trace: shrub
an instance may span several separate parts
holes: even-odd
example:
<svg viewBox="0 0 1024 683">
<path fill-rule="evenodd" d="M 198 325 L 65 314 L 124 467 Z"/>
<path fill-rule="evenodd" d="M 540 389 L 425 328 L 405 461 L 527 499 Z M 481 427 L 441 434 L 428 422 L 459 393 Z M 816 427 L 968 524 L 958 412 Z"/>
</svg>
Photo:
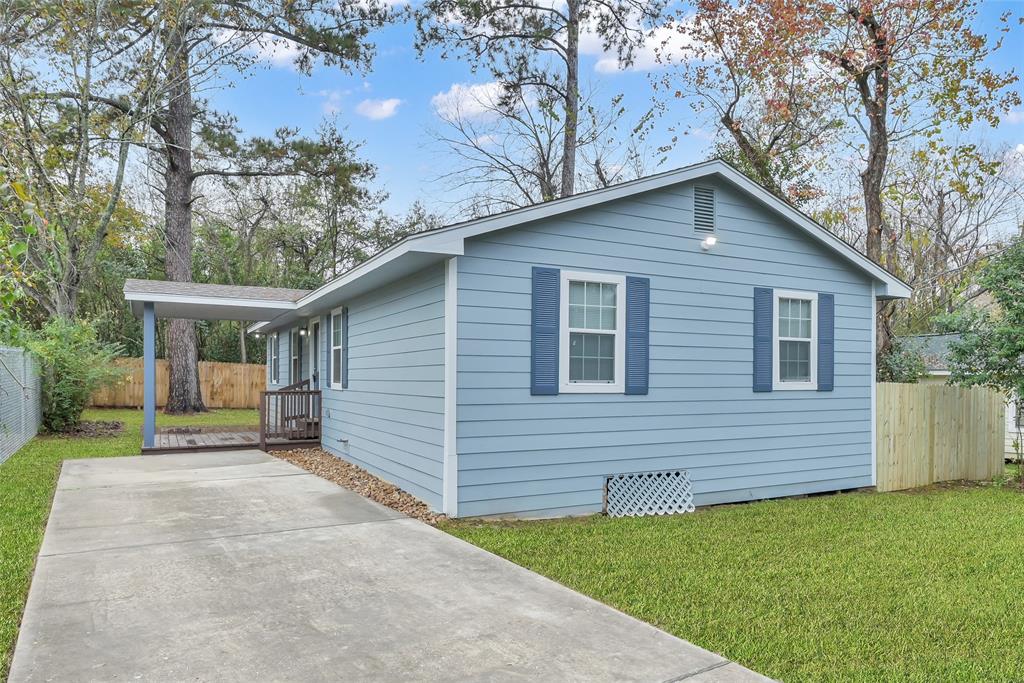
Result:
<svg viewBox="0 0 1024 683">
<path fill-rule="evenodd" d="M 47 322 L 41 330 L 25 333 L 23 342 L 41 365 L 43 428 L 51 432 L 62 432 L 77 424 L 93 392 L 119 378 L 122 372 L 112 364 L 119 351 L 119 346 L 100 341 L 92 323 L 55 318 Z"/>
<path fill-rule="evenodd" d="M 887 353 L 880 358 L 877 373 L 879 382 L 917 383 L 919 379 L 927 374 L 926 364 L 920 351 L 914 344 L 902 339 L 894 338 Z"/>
</svg>

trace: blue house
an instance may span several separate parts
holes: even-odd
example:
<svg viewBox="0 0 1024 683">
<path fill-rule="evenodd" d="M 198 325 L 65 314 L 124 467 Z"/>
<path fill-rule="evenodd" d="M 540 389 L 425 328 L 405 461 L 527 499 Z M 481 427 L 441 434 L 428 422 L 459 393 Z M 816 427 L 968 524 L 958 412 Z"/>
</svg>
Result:
<svg viewBox="0 0 1024 683">
<path fill-rule="evenodd" d="M 322 393 L 322 448 L 403 488 L 450 516 L 553 516 L 599 512 L 604 508 L 608 478 L 627 473 L 669 472 L 686 478 L 695 506 L 873 486 L 875 478 L 874 399 L 874 313 L 877 300 L 909 297 L 910 288 L 814 222 L 722 161 L 711 161 L 591 192 L 413 235 L 312 292 L 269 295 L 260 316 L 254 315 L 253 296 L 245 300 L 247 320 L 264 319 L 249 330 L 267 336 L 269 390 L 305 380 Z M 129 299 L 156 315 L 185 314 L 188 301 L 153 302 L 143 293 Z"/>
</svg>

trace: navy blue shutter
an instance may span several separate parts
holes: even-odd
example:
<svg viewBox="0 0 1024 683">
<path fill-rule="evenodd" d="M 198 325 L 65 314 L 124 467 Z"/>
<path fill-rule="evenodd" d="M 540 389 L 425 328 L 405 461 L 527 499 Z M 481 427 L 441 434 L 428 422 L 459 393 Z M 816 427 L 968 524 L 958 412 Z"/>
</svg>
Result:
<svg viewBox="0 0 1024 683">
<path fill-rule="evenodd" d="M 773 387 L 773 290 L 769 288 L 763 288 L 755 287 L 754 291 L 753 304 L 753 392 L 771 392 Z"/>
<path fill-rule="evenodd" d="M 349 315 L 348 308 L 344 307 L 341 312 L 342 337 L 341 382 L 342 389 L 348 388 L 349 380 L 349 345 L 348 341 L 349 333 Z"/>
<path fill-rule="evenodd" d="M 625 394 L 636 395 L 647 395 L 649 386 L 650 286 L 650 279 L 630 276 L 626 278 Z"/>
<path fill-rule="evenodd" d="M 559 379 L 559 321 L 560 299 L 560 270 L 551 268 L 533 267 L 532 272 L 531 362 L 531 395 L 557 395 Z"/>
<path fill-rule="evenodd" d="M 817 373 L 818 391 L 833 391 L 834 385 L 834 294 L 818 293 L 818 321 L 817 325 L 818 339 L 817 362 Z"/>
</svg>

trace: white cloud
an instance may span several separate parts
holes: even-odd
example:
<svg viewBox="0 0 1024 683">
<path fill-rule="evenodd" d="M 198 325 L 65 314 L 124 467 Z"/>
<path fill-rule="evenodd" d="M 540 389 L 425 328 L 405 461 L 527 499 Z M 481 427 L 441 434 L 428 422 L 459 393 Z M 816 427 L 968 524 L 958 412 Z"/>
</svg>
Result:
<svg viewBox="0 0 1024 683">
<path fill-rule="evenodd" d="M 479 136 L 474 139 L 474 143 L 479 147 L 487 147 L 492 146 L 497 143 L 497 138 L 494 136 L 489 134 L 485 134 Z"/>
<path fill-rule="evenodd" d="M 1020 178 L 1024 177 L 1024 143 L 1018 143 L 1013 147 L 1005 150 L 1002 159 L 1002 167 L 1001 171 L 1007 174 L 1007 177 L 1014 178 Z"/>
<path fill-rule="evenodd" d="M 481 117 L 494 110 L 502 93 L 502 85 L 496 81 L 486 83 L 472 84 L 453 83 L 448 90 L 434 95 L 431 99 L 431 103 L 438 116 L 447 119 L 458 117 L 465 118 Z"/>
<path fill-rule="evenodd" d="M 325 114 L 332 115 L 339 113 L 341 110 L 341 103 L 343 96 L 349 94 L 348 91 L 330 90 L 321 90 L 316 94 L 324 99 L 322 109 Z"/>
<path fill-rule="evenodd" d="M 687 134 L 697 139 L 705 141 L 713 141 L 715 138 L 715 133 L 702 127 L 695 127 L 688 130 Z"/>
<path fill-rule="evenodd" d="M 596 56 L 595 71 L 605 74 L 628 70 L 633 71 L 647 71 L 663 68 L 665 64 L 664 56 L 675 61 L 683 59 L 693 44 L 689 37 L 671 26 L 663 25 L 655 28 L 647 34 L 642 44 L 634 50 L 632 61 L 627 68 L 621 64 L 617 54 L 613 51 L 605 51 L 600 36 L 592 31 L 583 32 L 580 37 L 580 52 L 585 55 Z M 664 57 L 659 61 L 659 52 Z"/>
<path fill-rule="evenodd" d="M 372 120 L 381 120 L 389 118 L 395 115 L 402 100 L 395 98 L 391 98 L 382 100 L 370 99 L 362 100 L 356 107 L 355 112 L 361 115 Z"/>
<path fill-rule="evenodd" d="M 1007 113 L 1004 119 L 1006 123 L 1012 124 L 1016 124 L 1024 122 L 1024 111 L 1018 110 L 1012 110 Z"/>
<path fill-rule="evenodd" d="M 267 39 L 260 38 L 252 47 L 253 52 L 262 60 L 270 63 L 274 66 L 284 68 L 292 68 L 300 55 L 301 49 L 297 44 L 290 40 L 277 38 Z"/>
</svg>

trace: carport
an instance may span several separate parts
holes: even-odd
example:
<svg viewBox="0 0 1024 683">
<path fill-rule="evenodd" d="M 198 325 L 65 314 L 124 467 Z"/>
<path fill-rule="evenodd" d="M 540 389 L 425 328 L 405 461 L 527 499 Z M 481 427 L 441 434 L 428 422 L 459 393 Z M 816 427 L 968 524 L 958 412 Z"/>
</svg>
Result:
<svg viewBox="0 0 1024 683">
<path fill-rule="evenodd" d="M 310 293 L 306 290 L 278 288 L 189 283 L 151 280 L 127 279 L 124 286 L 125 299 L 130 303 L 134 315 L 143 320 L 144 396 L 143 450 L 151 452 L 162 450 L 187 450 L 193 447 L 207 449 L 232 448 L 253 444 L 246 435 L 221 431 L 218 436 L 204 435 L 198 438 L 175 438 L 171 433 L 162 444 L 157 443 L 156 418 L 156 322 L 158 318 L 199 320 L 268 321 L 296 310 L 298 300 Z M 265 423 L 261 416 L 261 429 Z"/>
</svg>

